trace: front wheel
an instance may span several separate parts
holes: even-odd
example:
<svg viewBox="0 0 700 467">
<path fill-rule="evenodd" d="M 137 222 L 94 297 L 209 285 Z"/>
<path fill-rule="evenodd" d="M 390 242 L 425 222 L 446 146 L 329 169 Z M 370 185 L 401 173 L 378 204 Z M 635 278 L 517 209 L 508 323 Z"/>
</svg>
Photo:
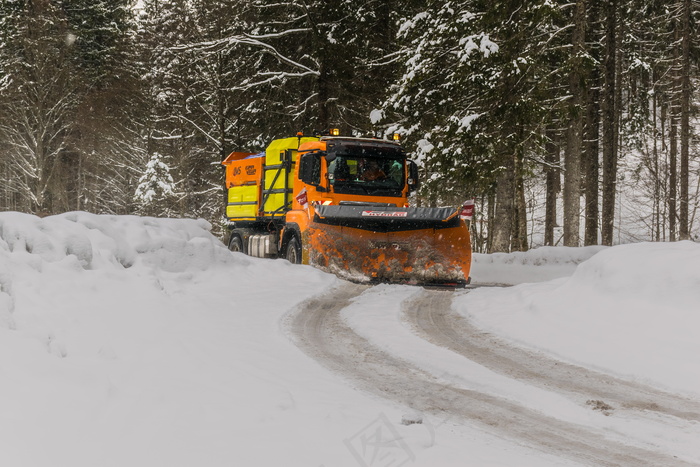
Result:
<svg viewBox="0 0 700 467">
<path fill-rule="evenodd" d="M 288 260 L 292 264 L 301 264 L 302 255 L 300 242 L 296 236 L 292 236 L 287 243 L 287 245 L 284 254 L 284 259 Z"/>
<path fill-rule="evenodd" d="M 235 233 L 232 233 L 230 238 L 228 247 L 230 251 L 237 252 L 244 252 L 243 243 L 242 239 L 240 235 Z"/>
</svg>

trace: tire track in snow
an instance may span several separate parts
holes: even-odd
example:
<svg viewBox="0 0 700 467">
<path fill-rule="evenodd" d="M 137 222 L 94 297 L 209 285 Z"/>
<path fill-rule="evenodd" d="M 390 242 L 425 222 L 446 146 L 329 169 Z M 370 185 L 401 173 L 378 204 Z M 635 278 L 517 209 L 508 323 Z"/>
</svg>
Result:
<svg viewBox="0 0 700 467">
<path fill-rule="evenodd" d="M 324 295 L 308 300 L 287 317 L 287 327 L 291 338 L 299 348 L 328 368 L 352 380 L 358 388 L 398 402 L 417 411 L 434 414 L 448 413 L 478 425 L 488 432 L 511 439 L 547 453 L 592 466 L 649 466 L 670 465 L 682 467 L 692 465 L 661 453 L 611 441 L 601 434 L 576 425 L 557 420 L 509 401 L 476 391 L 458 388 L 439 382 L 432 376 L 403 360 L 383 352 L 349 328 L 340 317 L 340 311 L 351 303 L 352 299 L 360 295 L 368 287 L 354 284 L 347 284 Z M 444 306 L 445 302 L 430 304 L 422 301 L 429 308 Z M 448 306 L 451 294 L 445 294 Z"/>
<path fill-rule="evenodd" d="M 404 303 L 404 313 L 420 336 L 434 344 L 444 347 L 495 372 L 549 391 L 555 391 L 573 397 L 583 404 L 589 401 L 601 401 L 616 410 L 621 409 L 658 412 L 691 421 L 700 421 L 700 402 L 637 383 L 557 360 L 537 352 L 518 347 L 476 327 L 451 308 L 453 293 L 427 290 Z"/>
</svg>

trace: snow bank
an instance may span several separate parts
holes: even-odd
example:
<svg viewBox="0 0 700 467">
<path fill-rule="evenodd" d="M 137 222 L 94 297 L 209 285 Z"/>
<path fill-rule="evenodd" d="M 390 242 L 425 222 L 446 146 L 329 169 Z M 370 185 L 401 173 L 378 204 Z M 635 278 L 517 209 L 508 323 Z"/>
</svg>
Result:
<svg viewBox="0 0 700 467">
<path fill-rule="evenodd" d="M 12 287 L 11 272 L 9 266 L 9 259 L 6 250 L 2 249 L 2 242 L 0 239 L 0 328 L 4 327 L 12 329 L 14 328 L 14 322 L 12 318 L 12 312 L 14 308 L 14 304 L 12 298 Z"/>
<path fill-rule="evenodd" d="M 474 254 L 470 275 L 474 284 L 493 284 L 512 285 L 530 282 L 540 282 L 570 276 L 579 264 L 606 248 L 602 246 L 591 246 L 582 248 L 560 247 L 542 247 L 524 252 L 484 254 Z"/>
<path fill-rule="evenodd" d="M 481 289 L 461 296 L 456 304 L 459 310 L 473 319 L 481 326 L 535 348 L 547 351 L 573 362 L 649 382 L 678 391 L 700 393 L 700 340 L 697 336 L 700 322 L 700 245 L 690 242 L 650 243 L 623 245 L 602 250 L 578 266 L 571 277 L 538 284 L 524 284 L 508 289 L 491 290 Z"/>
<path fill-rule="evenodd" d="M 33 467 L 142 466 L 154 467 L 248 465 L 282 465 L 288 457 L 297 460 L 289 465 L 316 465 L 305 454 L 304 438 L 324 436 L 322 428 L 331 403 L 316 405 L 325 392 L 338 394 L 338 388 L 328 383 L 319 392 L 313 388 L 324 371 L 298 351 L 279 330 L 280 317 L 301 301 L 335 282 L 335 278 L 307 266 L 294 266 L 285 261 L 260 260 L 231 252 L 210 233 L 207 222 L 74 213 L 44 218 L 16 213 L 0 213 L 0 452 L 0 465 Z M 335 424 L 331 440 L 341 447 L 323 451 L 330 458 L 339 451 L 350 457 L 342 442 L 344 424 Z M 358 424 L 377 415 L 375 410 L 364 413 Z M 353 398 L 353 390 L 346 389 L 345 397 Z M 264 449 L 273 443 L 277 450 Z"/>
<path fill-rule="evenodd" d="M 98 268 L 110 264 L 128 268 L 139 262 L 165 271 L 181 272 L 190 268 L 205 269 L 212 264 L 230 261 L 230 256 L 225 248 L 210 233 L 211 225 L 204 220 L 176 219 L 161 219 L 131 216 L 102 216 L 81 212 L 74 212 L 43 218 L 21 213 L 8 212 L 0 214 L 0 251 L 17 255 L 30 254 L 36 257 L 23 260 L 37 265 L 43 262 L 58 262 L 72 256 L 84 269 Z"/>
<path fill-rule="evenodd" d="M 214 265 L 233 262 L 232 257 L 226 248 L 210 234 L 211 225 L 203 220 L 173 219 L 161 219 L 131 216 L 102 216 L 81 212 L 74 212 L 43 218 L 32 215 L 14 212 L 0 213 L 0 326 L 12 329 L 16 325 L 12 316 L 14 307 L 13 277 L 16 272 L 29 268 L 41 273 L 48 265 L 56 263 L 61 268 L 90 270 L 105 268 L 129 268 L 135 265 L 170 272 L 184 272 L 191 269 L 204 270 Z M 248 261 L 242 257 L 237 259 L 244 264 Z"/>
</svg>

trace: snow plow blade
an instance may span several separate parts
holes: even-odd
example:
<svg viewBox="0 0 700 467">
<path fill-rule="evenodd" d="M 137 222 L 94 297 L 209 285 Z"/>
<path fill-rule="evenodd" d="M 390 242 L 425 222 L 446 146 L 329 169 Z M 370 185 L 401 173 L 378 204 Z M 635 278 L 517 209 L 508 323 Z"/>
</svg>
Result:
<svg viewBox="0 0 700 467">
<path fill-rule="evenodd" d="M 315 206 L 315 213 L 307 237 L 309 248 L 309 263 L 318 268 L 356 282 L 382 282 L 453 287 L 462 287 L 468 284 L 471 259 L 471 249 L 469 231 L 464 221 L 460 219 L 459 212 L 452 208 L 398 208 L 394 206 L 362 205 Z"/>
</svg>

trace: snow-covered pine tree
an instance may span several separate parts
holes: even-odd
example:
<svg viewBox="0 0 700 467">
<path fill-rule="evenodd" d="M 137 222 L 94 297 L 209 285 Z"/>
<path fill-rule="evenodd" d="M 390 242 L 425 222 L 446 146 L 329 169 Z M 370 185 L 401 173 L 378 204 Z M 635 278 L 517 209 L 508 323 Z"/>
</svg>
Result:
<svg viewBox="0 0 700 467">
<path fill-rule="evenodd" d="M 146 70 L 142 82 L 148 104 L 143 134 L 146 146 L 150 152 L 164 154 L 172 163 L 171 174 L 180 191 L 177 202 L 172 198 L 173 205 L 164 207 L 164 211 L 159 215 L 175 214 L 181 217 L 202 217 L 214 219 L 221 208 L 221 200 L 217 194 L 220 189 L 220 172 L 214 164 L 220 160 L 223 151 L 218 110 L 217 91 L 222 85 L 215 74 L 216 64 L 185 46 L 194 42 L 200 42 L 207 31 L 202 31 L 198 19 L 198 4 L 184 0 L 162 1 L 147 1 L 143 3 L 143 9 L 140 21 L 140 35 L 141 51 Z M 221 22 L 226 16 L 222 10 Z"/>
<path fill-rule="evenodd" d="M 139 178 L 137 187 L 134 196 L 136 202 L 140 213 L 145 215 L 156 216 L 168 216 L 174 214 L 175 183 L 170 173 L 170 167 L 164 162 L 161 154 L 154 152 L 146 165 L 143 175 Z"/>
<path fill-rule="evenodd" d="M 432 203 L 455 204 L 468 194 L 496 193 L 494 215 L 490 231 L 490 249 L 498 251 L 526 248 L 524 201 L 524 178 L 531 170 L 532 161 L 543 161 L 544 123 L 557 118 L 558 104 L 566 93 L 561 76 L 562 47 L 566 15 L 564 8 L 550 2 L 540 2 L 524 5 L 520 2 L 501 2 L 493 5 L 477 1 L 449 2 L 428 2 L 426 10 L 404 20 L 399 33 L 405 44 L 402 53 L 405 67 L 403 76 L 394 86 L 394 93 L 384 106 L 385 119 L 396 122 L 389 130 L 400 129 L 424 158 L 428 179 L 422 192 Z"/>
<path fill-rule="evenodd" d="M 461 165 L 459 161 L 467 158 L 488 163 L 488 144 L 486 135 L 481 132 L 484 115 L 478 101 L 479 90 L 487 86 L 491 80 L 489 64 L 500 47 L 491 40 L 489 31 L 480 31 L 482 11 L 472 11 L 473 2 L 431 2 L 425 10 L 402 21 L 398 37 L 403 41 L 401 57 L 404 66 L 403 75 L 393 88 L 393 94 L 383 108 L 384 120 L 395 123 L 387 129 L 404 133 L 408 143 L 416 146 L 418 158 L 425 161 L 429 179 L 423 191 L 434 202 L 445 202 L 455 190 L 462 191 L 454 185 L 461 178 L 477 181 L 467 173 L 476 166 L 465 161 Z M 471 155 L 464 157 L 464 151 L 469 151 Z"/>
</svg>

